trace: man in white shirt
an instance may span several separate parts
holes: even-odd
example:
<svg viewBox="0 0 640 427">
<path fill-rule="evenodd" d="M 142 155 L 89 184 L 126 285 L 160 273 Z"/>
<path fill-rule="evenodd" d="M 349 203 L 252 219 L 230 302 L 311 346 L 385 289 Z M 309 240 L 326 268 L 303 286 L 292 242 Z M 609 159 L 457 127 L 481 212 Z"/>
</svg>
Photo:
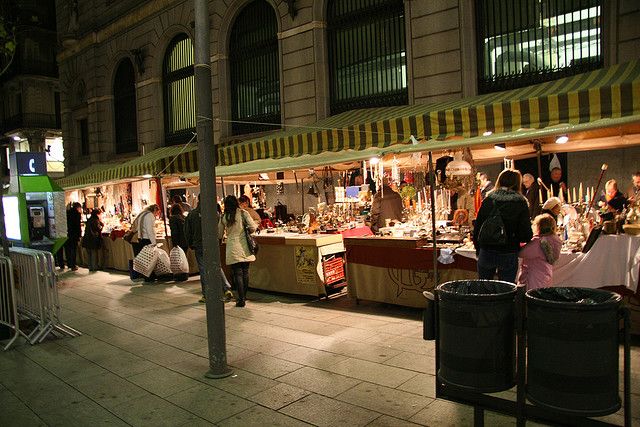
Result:
<svg viewBox="0 0 640 427">
<path fill-rule="evenodd" d="M 157 204 L 153 204 L 146 207 L 139 215 L 134 222 L 134 227 L 137 227 L 138 237 L 138 241 L 133 247 L 135 257 L 141 251 L 144 246 L 156 243 L 155 226 L 155 221 L 160 212 L 160 208 Z"/>
</svg>

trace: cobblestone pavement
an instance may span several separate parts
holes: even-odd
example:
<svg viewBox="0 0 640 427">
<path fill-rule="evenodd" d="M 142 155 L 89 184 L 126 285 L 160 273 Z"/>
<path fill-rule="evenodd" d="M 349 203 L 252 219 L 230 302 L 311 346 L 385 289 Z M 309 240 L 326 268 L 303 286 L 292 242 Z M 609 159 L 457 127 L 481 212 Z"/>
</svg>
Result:
<svg viewBox="0 0 640 427">
<path fill-rule="evenodd" d="M 374 303 L 355 303 L 344 293 L 322 301 L 250 291 L 246 308 L 237 308 L 231 303 L 226 304 L 227 355 L 234 374 L 226 379 L 212 380 L 204 377 L 208 364 L 204 305 L 198 303 L 200 284 L 196 277 L 187 282 L 146 285 L 131 282 L 126 275 L 83 270 L 61 274 L 60 291 L 64 322 L 84 332 L 82 337 L 47 340 L 36 346 L 22 344 L 0 355 L 0 426 L 58 425 L 63 426 L 133 425 L 138 426 L 196 426 L 205 425 L 238 426 L 264 425 L 373 426 L 461 426 L 474 424 L 472 408 L 434 398 L 434 343 L 423 341 L 420 311 Z M 633 366 L 633 423 L 640 423 L 640 391 L 637 385 L 640 369 L 639 347 L 634 348 Z M 485 425 L 515 425 L 514 418 L 487 412 Z M 622 411 L 604 419 L 622 425 Z M 513 390 L 502 395 L 514 399 Z"/>
</svg>

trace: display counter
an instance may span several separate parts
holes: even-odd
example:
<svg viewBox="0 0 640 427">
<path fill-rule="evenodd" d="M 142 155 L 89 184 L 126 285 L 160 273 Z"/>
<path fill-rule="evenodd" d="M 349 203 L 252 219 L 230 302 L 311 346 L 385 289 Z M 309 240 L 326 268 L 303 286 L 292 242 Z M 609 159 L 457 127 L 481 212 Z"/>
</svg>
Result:
<svg viewBox="0 0 640 427">
<path fill-rule="evenodd" d="M 312 235 L 304 234 L 285 233 L 281 234 L 261 234 L 255 236 L 260 248 L 255 262 L 251 264 L 250 273 L 250 287 L 257 289 L 303 295 L 323 296 L 338 288 L 345 286 L 344 273 L 344 255 L 345 251 L 342 234 L 324 234 Z"/>
<path fill-rule="evenodd" d="M 353 237 L 344 239 L 346 249 L 348 291 L 351 298 L 422 308 L 426 305 L 422 291 L 434 289 L 433 261 L 433 250 L 428 241 L 420 238 L 402 237 L 375 237 Z M 439 275 L 438 283 L 454 280 L 477 278 L 475 260 L 455 255 L 451 264 L 444 264 L 439 261 L 438 267 Z"/>
</svg>

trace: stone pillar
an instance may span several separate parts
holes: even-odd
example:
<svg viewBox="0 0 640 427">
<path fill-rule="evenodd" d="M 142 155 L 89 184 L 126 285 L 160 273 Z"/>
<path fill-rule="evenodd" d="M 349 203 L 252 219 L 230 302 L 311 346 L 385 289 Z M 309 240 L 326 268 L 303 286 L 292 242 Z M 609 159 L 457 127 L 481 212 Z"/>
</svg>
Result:
<svg viewBox="0 0 640 427">
<path fill-rule="evenodd" d="M 44 131 L 40 130 L 30 130 L 23 132 L 28 139 L 29 147 L 29 152 L 42 152 L 46 151 L 45 136 Z"/>
</svg>

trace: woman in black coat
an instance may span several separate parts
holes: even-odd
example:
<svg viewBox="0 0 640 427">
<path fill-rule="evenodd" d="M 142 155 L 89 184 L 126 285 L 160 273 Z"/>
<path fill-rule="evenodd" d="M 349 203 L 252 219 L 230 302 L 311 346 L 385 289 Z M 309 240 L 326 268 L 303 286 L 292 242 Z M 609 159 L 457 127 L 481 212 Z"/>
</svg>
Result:
<svg viewBox="0 0 640 427">
<path fill-rule="evenodd" d="M 104 226 L 103 222 L 101 220 L 102 211 L 98 209 L 93 209 L 90 217 L 87 221 L 84 235 L 82 239 L 82 246 L 87 249 L 89 256 L 89 271 L 97 271 L 98 267 L 99 253 L 102 246 L 102 230 Z"/>
<path fill-rule="evenodd" d="M 171 232 L 172 244 L 174 247 L 177 246 L 181 247 L 185 252 L 185 254 L 188 249 L 188 247 L 184 230 L 185 220 L 182 207 L 180 204 L 174 203 L 170 210 L 169 224 Z"/>
<path fill-rule="evenodd" d="M 473 239 L 478 255 L 477 269 L 480 279 L 493 279 L 497 271 L 498 279 L 514 283 L 518 269 L 518 255 L 520 244 L 529 242 L 533 236 L 527 201 L 520 191 L 522 178 L 519 171 L 504 170 L 498 177 L 494 190 L 490 192 L 483 201 L 478 213 L 474 228 Z M 493 216 L 499 216 L 502 220 L 504 235 L 500 236 L 495 230 L 501 228 L 496 226 L 496 220 Z M 493 229 L 495 233 L 487 233 L 488 229 Z M 486 226 L 485 231 L 482 226 Z"/>
</svg>

